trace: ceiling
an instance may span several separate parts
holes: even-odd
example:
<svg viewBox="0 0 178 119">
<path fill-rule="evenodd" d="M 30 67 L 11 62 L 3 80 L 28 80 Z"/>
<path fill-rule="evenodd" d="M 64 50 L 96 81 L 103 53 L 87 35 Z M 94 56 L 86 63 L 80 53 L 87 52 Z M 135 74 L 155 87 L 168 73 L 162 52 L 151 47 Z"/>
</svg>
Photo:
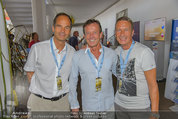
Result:
<svg viewBox="0 0 178 119">
<path fill-rule="evenodd" d="M 32 13 L 31 0 L 1 0 L 3 1 L 3 5 L 7 12 L 14 26 L 19 25 L 32 25 Z"/>
<path fill-rule="evenodd" d="M 79 24 L 85 21 L 90 18 L 93 18 L 100 14 L 109 8 L 117 2 L 121 1 L 119 0 L 45 0 L 46 5 L 54 10 L 54 12 L 58 13 L 60 11 L 65 12 L 74 17 L 76 25 L 77 24 Z M 32 26 L 32 13 L 31 0 L 2 0 L 3 2 L 3 4 L 9 15 L 14 26 L 19 25 Z"/>
</svg>

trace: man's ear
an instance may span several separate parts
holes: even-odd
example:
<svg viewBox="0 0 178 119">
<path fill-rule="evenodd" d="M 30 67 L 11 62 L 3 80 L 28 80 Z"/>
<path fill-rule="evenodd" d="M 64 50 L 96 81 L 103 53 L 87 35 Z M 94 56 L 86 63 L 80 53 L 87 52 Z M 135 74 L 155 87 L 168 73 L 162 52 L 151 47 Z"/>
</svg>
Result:
<svg viewBox="0 0 178 119">
<path fill-rule="evenodd" d="M 132 32 L 132 38 L 134 35 L 134 28 Z"/>
<path fill-rule="evenodd" d="M 103 32 L 101 32 L 100 35 L 100 40 L 102 38 Z"/>
<path fill-rule="evenodd" d="M 53 24 L 52 28 L 53 34 L 54 32 L 54 26 Z"/>
</svg>

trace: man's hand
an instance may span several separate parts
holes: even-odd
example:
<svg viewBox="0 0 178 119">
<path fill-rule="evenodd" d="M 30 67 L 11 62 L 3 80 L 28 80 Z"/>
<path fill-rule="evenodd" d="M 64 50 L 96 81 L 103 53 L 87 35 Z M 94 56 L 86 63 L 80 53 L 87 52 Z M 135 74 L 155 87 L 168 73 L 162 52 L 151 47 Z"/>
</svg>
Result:
<svg viewBox="0 0 178 119">
<path fill-rule="evenodd" d="M 72 109 L 72 112 L 79 112 L 79 108 L 75 109 Z"/>
<path fill-rule="evenodd" d="M 29 81 L 30 83 L 31 81 L 31 79 L 34 73 L 35 72 L 27 72 L 27 77 Z"/>
<path fill-rule="evenodd" d="M 75 119 L 79 119 L 79 116 L 78 111 L 79 113 L 79 108 L 75 109 L 72 109 L 73 118 Z"/>
<path fill-rule="evenodd" d="M 145 74 L 148 85 L 150 98 L 151 100 L 151 111 L 155 113 L 158 113 L 159 109 L 159 91 L 158 86 L 156 80 L 156 68 L 146 71 L 144 71 L 144 75 Z"/>
</svg>

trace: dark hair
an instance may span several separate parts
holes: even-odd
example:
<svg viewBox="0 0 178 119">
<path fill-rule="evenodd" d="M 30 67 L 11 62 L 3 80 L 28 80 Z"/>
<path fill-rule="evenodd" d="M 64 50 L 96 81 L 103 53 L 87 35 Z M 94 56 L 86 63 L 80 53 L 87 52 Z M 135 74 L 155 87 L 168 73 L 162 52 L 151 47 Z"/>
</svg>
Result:
<svg viewBox="0 0 178 119">
<path fill-rule="evenodd" d="M 32 35 L 32 39 L 34 39 L 35 34 L 37 34 L 37 32 L 34 32 L 30 35 Z"/>
<path fill-rule="evenodd" d="M 90 19 L 86 21 L 83 26 L 83 32 L 85 35 L 85 28 L 86 26 L 91 24 L 94 23 L 98 24 L 100 29 L 100 34 L 102 32 L 102 28 L 100 22 L 98 20 L 94 19 Z"/>
<path fill-rule="evenodd" d="M 67 14 L 62 12 L 63 13 L 58 13 L 55 17 L 53 21 L 53 25 L 54 27 L 56 23 L 56 19 L 60 16 L 67 16 L 69 18 L 70 22 L 70 28 L 72 28 L 72 21 L 71 17 Z"/>
<path fill-rule="evenodd" d="M 131 30 L 133 30 L 134 29 L 133 22 L 129 17 L 125 16 L 118 18 L 115 25 L 116 27 L 116 24 L 120 21 L 128 21 L 131 25 Z"/>
<path fill-rule="evenodd" d="M 73 33 L 73 37 L 77 32 L 78 34 L 78 31 L 74 31 Z"/>
</svg>

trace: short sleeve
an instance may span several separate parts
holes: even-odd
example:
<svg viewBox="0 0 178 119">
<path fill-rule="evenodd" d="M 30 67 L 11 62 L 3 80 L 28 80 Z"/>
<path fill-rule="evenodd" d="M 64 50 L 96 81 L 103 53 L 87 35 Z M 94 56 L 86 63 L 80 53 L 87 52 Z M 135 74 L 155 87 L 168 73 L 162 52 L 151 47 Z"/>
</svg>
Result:
<svg viewBox="0 0 178 119">
<path fill-rule="evenodd" d="M 36 45 L 33 45 L 30 50 L 27 60 L 27 61 L 24 67 L 24 70 L 28 72 L 29 71 L 35 71 L 35 67 L 37 56 L 37 52 L 36 54 L 37 48 L 36 50 Z"/>
<path fill-rule="evenodd" d="M 142 57 L 142 63 L 141 68 L 142 66 L 143 71 L 146 71 L 156 68 L 156 66 L 154 54 L 151 50 L 152 49 L 146 48 L 142 53 L 141 59 Z"/>
</svg>

